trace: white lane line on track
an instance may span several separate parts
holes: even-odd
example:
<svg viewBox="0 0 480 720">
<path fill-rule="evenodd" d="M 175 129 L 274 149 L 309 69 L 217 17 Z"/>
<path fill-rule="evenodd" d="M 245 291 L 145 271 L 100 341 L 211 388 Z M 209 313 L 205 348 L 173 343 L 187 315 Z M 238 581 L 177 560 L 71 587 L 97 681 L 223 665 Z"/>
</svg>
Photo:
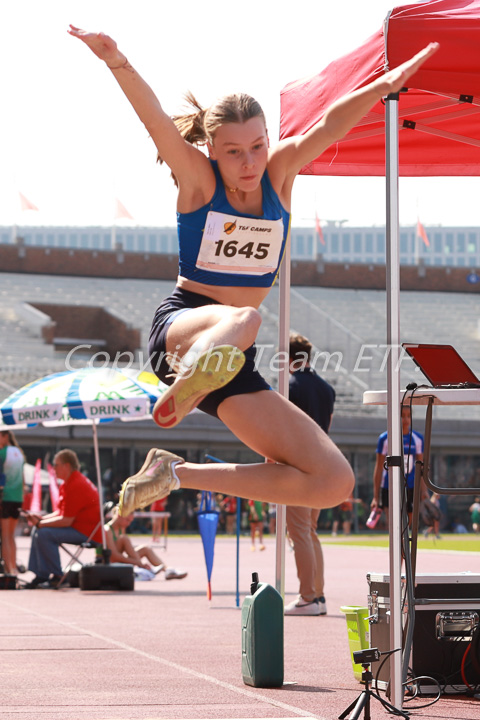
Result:
<svg viewBox="0 0 480 720">
<path fill-rule="evenodd" d="M 0 600 L 0 604 L 2 604 L 35 616 L 44 620 L 48 620 L 69 629 L 74 629 L 79 630 L 92 637 L 103 640 L 120 648 L 189 675 L 244 696 L 251 698 L 282 709 L 295 714 L 301 718 L 313 718 L 316 720 L 329 720 L 328 718 L 309 712 L 279 701 L 270 698 L 261 694 L 227 683 L 216 678 L 189 668 L 161 657 L 145 652 L 134 647 L 82 627 L 77 623 L 73 623 L 62 621 L 57 618 L 40 613 L 28 608 L 21 608 L 16 604 L 10 603 L 7 601 Z"/>
</svg>

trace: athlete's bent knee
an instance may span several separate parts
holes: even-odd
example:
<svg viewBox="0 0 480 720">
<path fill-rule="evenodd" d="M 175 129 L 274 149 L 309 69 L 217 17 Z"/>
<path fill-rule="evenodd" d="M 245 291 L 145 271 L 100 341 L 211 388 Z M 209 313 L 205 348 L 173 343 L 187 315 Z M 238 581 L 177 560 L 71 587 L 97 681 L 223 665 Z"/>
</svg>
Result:
<svg viewBox="0 0 480 720">
<path fill-rule="evenodd" d="M 321 508 L 326 508 L 335 507 L 344 501 L 352 495 L 355 483 L 355 478 L 352 469 L 344 456 L 342 456 L 342 461 L 328 477 L 322 475 L 317 486 L 316 501 L 312 502 L 312 507 Z"/>
<path fill-rule="evenodd" d="M 237 308 L 234 313 L 236 320 L 241 327 L 245 335 L 248 346 L 254 343 L 262 321 L 260 313 L 254 307 L 243 307 L 241 308 Z"/>
<path fill-rule="evenodd" d="M 337 480 L 336 487 L 339 496 L 338 500 L 335 504 L 335 506 L 339 504 L 352 496 L 355 484 L 355 477 L 352 469 L 346 460 L 346 466 L 340 476 Z"/>
</svg>

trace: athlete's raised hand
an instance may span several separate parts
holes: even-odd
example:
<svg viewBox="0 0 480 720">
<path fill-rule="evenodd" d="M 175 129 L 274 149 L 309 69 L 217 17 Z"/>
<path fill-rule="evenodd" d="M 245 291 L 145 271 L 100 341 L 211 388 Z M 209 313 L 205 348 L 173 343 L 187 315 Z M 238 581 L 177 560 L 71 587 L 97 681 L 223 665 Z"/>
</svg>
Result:
<svg viewBox="0 0 480 720">
<path fill-rule="evenodd" d="M 156 95 L 118 48 L 116 42 L 105 33 L 88 32 L 70 24 L 68 33 L 82 41 L 97 57 L 105 62 L 149 134 L 156 146 L 158 153 L 170 168 L 181 184 L 190 186 L 194 183 L 197 190 L 197 176 L 203 177 L 208 174 L 208 180 L 212 180 L 213 176 L 211 168 L 205 155 L 182 137 L 173 121 L 164 111 Z M 208 185 L 205 201 L 213 194 L 213 189 Z"/>
<path fill-rule="evenodd" d="M 300 171 L 302 167 L 320 155 L 328 146 L 344 137 L 348 131 L 366 115 L 374 104 L 381 98 L 398 91 L 407 84 L 408 79 L 419 69 L 421 65 L 439 49 L 439 43 L 431 43 L 410 59 L 366 85 L 334 102 L 319 121 L 301 137 L 290 138 L 279 145 L 280 151 L 285 159 L 283 163 L 287 169 L 286 176 L 291 180 Z"/>
<path fill-rule="evenodd" d="M 432 42 L 413 57 L 387 73 L 375 82 L 375 89 L 379 91 L 383 97 L 401 90 L 401 88 L 407 86 L 407 80 L 419 69 L 422 64 L 438 50 L 440 44 Z"/>
<path fill-rule="evenodd" d="M 97 57 L 105 62 L 110 67 L 118 67 L 126 60 L 125 56 L 119 51 L 116 42 L 110 37 L 104 33 L 94 33 L 85 31 L 70 24 L 69 26 L 68 33 L 85 43 Z"/>
</svg>

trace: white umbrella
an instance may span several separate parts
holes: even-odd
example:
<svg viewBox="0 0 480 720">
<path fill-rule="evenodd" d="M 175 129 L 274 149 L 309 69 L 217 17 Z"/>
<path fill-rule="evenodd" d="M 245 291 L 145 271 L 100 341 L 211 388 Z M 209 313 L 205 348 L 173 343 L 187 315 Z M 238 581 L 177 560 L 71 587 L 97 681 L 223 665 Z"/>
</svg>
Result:
<svg viewBox="0 0 480 720">
<path fill-rule="evenodd" d="M 149 418 L 155 402 L 168 387 L 152 373 L 133 369 L 95 368 L 89 367 L 77 370 L 61 372 L 43 377 L 28 384 L 13 393 L 0 404 L 0 429 L 23 429 L 40 425 L 48 427 L 58 427 L 74 424 L 87 424 L 92 426 L 95 459 L 102 523 L 102 536 L 104 549 L 106 544 L 103 526 L 103 497 L 97 433 L 97 424 L 119 419 L 125 421 L 139 420 Z"/>
</svg>

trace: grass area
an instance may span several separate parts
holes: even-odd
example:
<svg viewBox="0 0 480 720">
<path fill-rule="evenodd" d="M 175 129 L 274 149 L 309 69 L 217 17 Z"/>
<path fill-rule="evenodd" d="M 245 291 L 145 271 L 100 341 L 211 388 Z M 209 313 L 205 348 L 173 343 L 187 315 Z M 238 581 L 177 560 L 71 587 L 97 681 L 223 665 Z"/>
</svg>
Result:
<svg viewBox="0 0 480 720">
<path fill-rule="evenodd" d="M 426 550 L 473 552 L 479 553 L 480 549 L 480 535 L 470 534 L 462 534 L 444 533 L 439 540 L 430 535 L 427 539 L 421 534 L 418 539 L 418 550 Z M 341 534 L 336 537 L 327 534 L 319 533 L 319 537 L 323 545 L 337 545 L 387 548 L 389 541 L 388 534 L 371 532 L 367 533 L 345 536 Z M 194 532 L 188 533 L 174 531 L 169 534 L 169 538 L 199 539 L 199 534 Z M 133 533 L 136 538 L 151 542 L 151 535 Z M 219 533 L 216 539 L 227 539 L 234 541 L 236 536 Z M 249 538 L 248 534 L 242 533 L 241 537 L 242 541 Z M 265 538 L 272 537 L 266 533 Z"/>
<path fill-rule="evenodd" d="M 442 534 L 441 538 L 437 539 L 432 536 L 425 538 L 421 534 L 418 539 L 418 550 L 424 550 L 426 549 L 431 550 L 471 552 L 480 552 L 480 535 L 470 534 Z M 326 536 L 321 535 L 320 538 L 323 544 L 338 544 L 352 546 L 377 547 L 388 547 L 389 538 L 387 534 L 370 533 L 364 534 L 346 536 L 340 535 L 336 537 Z"/>
</svg>

